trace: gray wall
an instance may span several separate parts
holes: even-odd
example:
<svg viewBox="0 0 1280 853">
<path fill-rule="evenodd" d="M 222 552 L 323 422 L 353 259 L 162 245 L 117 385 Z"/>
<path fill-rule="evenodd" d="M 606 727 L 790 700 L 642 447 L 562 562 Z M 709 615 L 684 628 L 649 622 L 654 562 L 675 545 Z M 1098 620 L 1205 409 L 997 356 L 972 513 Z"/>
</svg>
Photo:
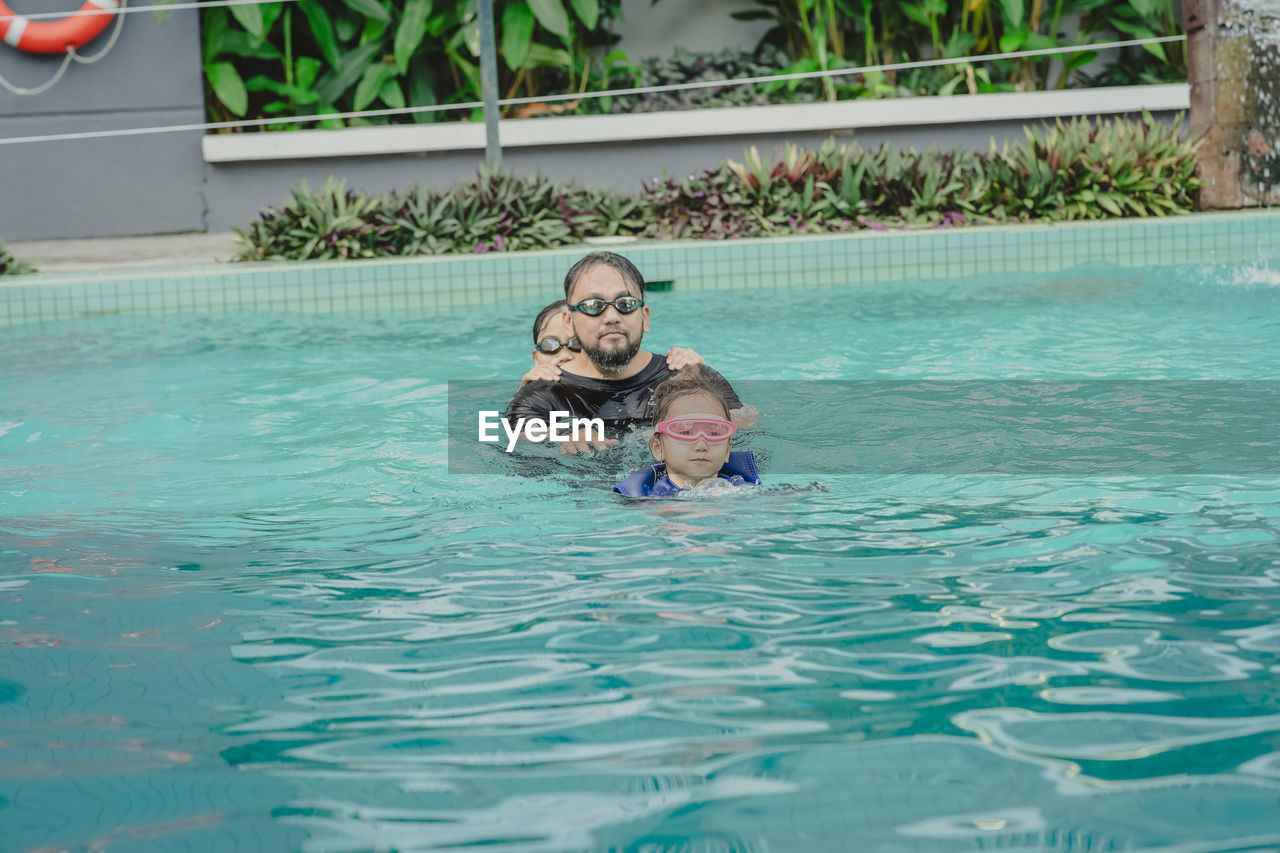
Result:
<svg viewBox="0 0 1280 853">
<path fill-rule="evenodd" d="M 621 4 L 624 22 L 615 29 L 620 38 L 616 48 L 624 50 L 633 63 L 648 57 L 669 57 L 674 49 L 678 47 L 697 52 L 718 52 L 727 48 L 752 50 L 772 26 L 770 21 L 739 21 L 730 17 L 734 12 L 760 10 L 760 6 L 747 0 L 623 0 Z"/>
<path fill-rule="evenodd" d="M 0 237 L 9 240 L 120 235 L 204 230 L 200 132 L 172 134 L 0 146 L 5 178 L 0 185 Z M 193 123 L 204 121 L 198 19 L 193 12 L 176 11 L 161 24 L 150 11 L 125 15 L 122 34 L 110 54 L 92 66 L 73 63 L 57 86 L 43 95 L 23 97 L 0 88 L 0 137 Z M 0 42 L 0 74 L 16 86 L 33 87 L 51 78 L 61 57 L 26 54 Z M 6 0 L 15 13 L 50 11 L 47 0 Z M 110 27 L 82 49 L 87 56 L 97 53 L 109 40 Z"/>
</svg>

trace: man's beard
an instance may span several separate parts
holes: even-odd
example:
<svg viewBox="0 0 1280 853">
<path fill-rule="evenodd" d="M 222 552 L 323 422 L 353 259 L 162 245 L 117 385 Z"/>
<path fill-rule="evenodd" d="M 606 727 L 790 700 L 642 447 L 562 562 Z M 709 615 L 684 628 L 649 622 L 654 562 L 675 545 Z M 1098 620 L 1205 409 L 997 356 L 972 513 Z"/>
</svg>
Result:
<svg viewBox="0 0 1280 853">
<path fill-rule="evenodd" d="M 590 360 L 602 373 L 616 373 L 622 371 L 639 352 L 641 345 L 641 340 L 628 341 L 628 345 L 621 349 L 608 350 L 584 348 Z"/>
</svg>

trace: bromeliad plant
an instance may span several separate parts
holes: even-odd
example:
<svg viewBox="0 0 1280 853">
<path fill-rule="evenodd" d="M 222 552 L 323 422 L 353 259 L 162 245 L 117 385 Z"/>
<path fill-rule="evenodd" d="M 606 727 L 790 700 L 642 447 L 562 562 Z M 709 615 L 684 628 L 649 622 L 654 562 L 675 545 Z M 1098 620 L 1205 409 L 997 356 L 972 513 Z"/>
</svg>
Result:
<svg viewBox="0 0 1280 853">
<path fill-rule="evenodd" d="M 0 276 L 9 275 L 17 275 L 34 273 L 38 270 L 34 266 L 13 256 L 9 251 L 4 241 L 0 238 Z"/>
<path fill-rule="evenodd" d="M 987 157 L 990 190 L 983 203 L 999 218 L 1068 220 L 1105 218 L 1112 216 L 1159 216 L 1189 212 L 1194 206 L 1194 193 L 1203 183 L 1194 175 L 1199 141 L 1181 139 L 1181 116 L 1169 127 L 1144 114 L 1143 121 L 1110 120 L 1095 126 L 1083 120 L 1055 124 L 1050 130 L 1029 129 L 1024 145 L 1008 146 L 997 152 L 994 143 Z"/>
<path fill-rule="evenodd" d="M 539 176 L 519 177 L 483 168 L 473 180 L 442 191 L 421 188 L 381 195 L 351 191 L 333 180 L 315 194 L 302 184 L 281 210 L 269 209 L 238 236 L 246 244 L 240 260 L 359 258 L 553 248 L 597 236 L 716 239 L 893 228 L 920 228 L 1009 221 L 1046 221 L 1182 214 L 1193 209 L 1197 141 L 1181 139 L 1181 118 L 1168 126 L 1146 115 L 1140 122 L 1117 119 L 1094 125 L 1083 119 L 1027 131 L 1026 141 L 983 153 L 897 150 L 884 146 L 873 151 L 828 140 L 815 152 L 788 145 L 779 158 L 768 158 L 752 147 L 743 159 L 681 180 L 660 179 L 648 183 L 638 197 L 610 189 L 561 184 Z"/>
<path fill-rule="evenodd" d="M 885 146 L 870 152 L 855 143 L 839 147 L 830 139 L 815 153 L 788 146 L 781 159 L 769 160 L 750 148 L 743 163 L 730 161 L 718 168 L 680 181 L 660 180 L 648 184 L 644 195 L 653 217 L 648 236 L 719 238 L 794 233 L 840 232 L 859 228 L 934 227 L 1001 221 L 1059 221 L 1132 215 L 1159 216 L 1191 212 L 1200 180 L 1195 177 L 1197 141 L 1182 139 L 1182 117 L 1168 126 L 1145 115 L 1141 121 L 1117 119 L 1094 125 L 1082 117 L 1046 130 L 1030 129 L 1024 142 L 983 153 L 898 151 Z"/>
<path fill-rule="evenodd" d="M 342 181 L 330 180 L 320 191 L 312 193 L 305 183 L 295 188 L 282 209 L 268 208 L 247 229 L 236 231 L 245 246 L 238 260 L 353 259 L 403 255 L 426 255 L 551 248 L 581 242 L 584 237 L 637 234 L 645 227 L 644 212 L 637 198 L 606 188 L 565 185 L 540 176 L 520 177 L 483 167 L 475 179 L 443 191 L 421 188 L 386 194 L 373 194 L 348 190 Z"/>
</svg>

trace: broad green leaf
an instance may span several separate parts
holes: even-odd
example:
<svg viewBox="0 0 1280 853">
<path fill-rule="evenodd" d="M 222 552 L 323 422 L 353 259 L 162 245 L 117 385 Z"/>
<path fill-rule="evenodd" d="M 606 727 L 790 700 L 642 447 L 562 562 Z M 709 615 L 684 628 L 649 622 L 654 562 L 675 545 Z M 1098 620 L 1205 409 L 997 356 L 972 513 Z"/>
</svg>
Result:
<svg viewBox="0 0 1280 853">
<path fill-rule="evenodd" d="M 242 118 L 247 111 L 248 95 L 244 82 L 232 64 L 228 62 L 211 63 L 205 67 L 206 75 L 215 94 L 231 113 Z"/>
<path fill-rule="evenodd" d="M 385 82 L 379 92 L 379 97 L 387 106 L 395 108 L 404 108 L 406 103 L 403 91 L 397 79 L 394 76 Z"/>
<path fill-rule="evenodd" d="M 900 3 L 899 8 L 910 20 L 921 25 L 927 26 L 928 22 L 928 16 L 922 6 L 911 3 Z"/>
<path fill-rule="evenodd" d="M 571 54 L 562 49 L 556 49 L 535 43 L 530 46 L 527 62 L 531 67 L 553 67 L 568 68 L 572 60 Z"/>
<path fill-rule="evenodd" d="M 957 75 L 950 80 L 942 87 L 938 91 L 938 96 L 948 96 L 952 95 L 959 84 L 965 80 L 966 75 L 962 73 Z"/>
<path fill-rule="evenodd" d="M 529 0 L 530 7 L 538 22 L 547 30 L 557 35 L 566 42 L 569 40 L 569 22 L 567 14 L 561 0 Z"/>
<path fill-rule="evenodd" d="M 523 66 L 529 54 L 535 23 L 535 18 L 527 2 L 521 0 L 507 6 L 504 11 L 502 22 L 502 48 L 504 59 L 509 69 L 514 71 Z"/>
<path fill-rule="evenodd" d="M 1096 59 L 1098 55 L 1098 51 L 1090 51 L 1086 52 L 1066 54 L 1062 56 L 1063 61 L 1068 70 L 1070 70 L 1084 66 Z"/>
<path fill-rule="evenodd" d="M 1097 203 L 1109 212 L 1117 216 L 1123 216 L 1122 209 L 1111 194 L 1099 194 L 1097 198 Z"/>
<path fill-rule="evenodd" d="M 204 64 L 209 65 L 223 51 L 228 31 L 226 10 L 221 7 L 216 7 L 204 13 L 202 23 L 202 59 Z"/>
<path fill-rule="evenodd" d="M 299 57 L 295 64 L 295 80 L 298 87 L 305 90 L 310 89 L 315 81 L 323 65 L 321 61 L 312 57 Z"/>
<path fill-rule="evenodd" d="M 434 38 L 440 38 L 449 27 L 451 22 L 450 16 L 445 14 L 438 14 L 433 16 L 428 20 L 427 27 L 428 34 Z"/>
<path fill-rule="evenodd" d="M 362 31 L 359 44 L 364 44 L 376 40 L 380 40 L 390 27 L 390 21 L 369 17 L 365 19 L 365 24 Z"/>
<path fill-rule="evenodd" d="M 263 3 L 258 7 L 261 9 L 264 34 L 269 34 L 274 24 L 279 18 L 283 12 L 284 7 L 284 3 L 278 2 L 273 2 L 269 3 Z"/>
<path fill-rule="evenodd" d="M 394 77 L 394 68 L 380 62 L 370 66 L 366 69 L 357 86 L 354 98 L 354 109 L 358 111 L 367 108 L 379 94 L 384 83 Z"/>
<path fill-rule="evenodd" d="M 383 46 L 381 42 L 371 42 L 347 52 L 340 57 L 335 69 L 324 75 L 315 85 L 315 90 L 322 103 L 333 104 L 360 79 L 372 64 L 381 64 L 378 60 L 382 52 Z"/>
<path fill-rule="evenodd" d="M 255 38 L 261 39 L 264 33 L 262 13 L 259 6 L 246 4 L 227 7 L 232 15 L 241 25 L 247 31 Z"/>
<path fill-rule="evenodd" d="M 426 35 L 427 19 L 431 10 L 431 0 L 408 0 L 395 35 L 394 44 L 394 55 L 397 69 L 401 75 L 407 74 L 410 60 Z"/>
<path fill-rule="evenodd" d="M 1009 32 L 1001 36 L 999 44 L 1000 50 L 1005 53 L 1018 51 L 1022 46 L 1027 36 L 1026 31 L 1017 31 L 1013 32 Z"/>
<path fill-rule="evenodd" d="M 289 85 L 262 75 L 257 75 L 246 82 L 246 88 L 250 91 L 270 91 L 280 96 L 288 98 L 298 105 L 305 105 L 317 101 L 315 93 L 306 88 L 295 85 Z"/>
<path fill-rule="evenodd" d="M 317 0 L 299 0 L 298 5 L 308 20 L 311 32 L 325 59 L 329 62 L 330 66 L 336 69 L 340 63 L 340 54 L 333 28 L 328 12 L 322 8 Z"/>
<path fill-rule="evenodd" d="M 351 13 L 342 13 L 334 16 L 333 21 L 334 28 L 339 42 L 344 43 L 350 42 L 363 30 L 365 18 L 359 17 Z"/>
<path fill-rule="evenodd" d="M 570 0 L 576 14 L 579 19 L 585 26 L 589 30 L 595 30 L 599 20 L 599 9 L 598 0 Z"/>
<path fill-rule="evenodd" d="M 319 122 L 319 126 L 324 129 L 339 129 L 343 128 L 343 122 L 339 119 L 324 119 Z M 327 106 L 317 109 L 316 114 L 336 114 L 340 111 L 331 106 Z"/>
<path fill-rule="evenodd" d="M 278 49 L 268 41 L 254 39 L 248 33 L 236 30 L 229 30 L 222 36 L 220 53 L 247 58 L 266 59 L 279 59 L 282 55 Z"/>
<path fill-rule="evenodd" d="M 1004 17 L 1007 23 L 1006 31 L 1010 29 L 1018 30 L 1022 27 L 1024 16 L 1024 0 L 1001 0 L 1001 4 Z"/>
<path fill-rule="evenodd" d="M 455 50 L 451 50 L 448 55 L 455 67 L 467 81 L 467 91 L 455 92 L 454 99 L 461 100 L 474 100 L 480 98 L 481 88 L 480 72 L 478 66 L 468 60 Z"/>
<path fill-rule="evenodd" d="M 409 78 L 409 105 L 414 106 L 430 106 L 438 103 L 434 85 L 434 76 L 429 63 L 419 60 L 411 64 Z M 414 113 L 413 118 L 416 123 L 429 123 L 437 120 L 440 113 Z"/>
<path fill-rule="evenodd" d="M 387 22 L 389 22 L 391 18 L 387 11 L 375 0 L 343 0 L 346 6 L 362 14 L 367 17 Z"/>
<path fill-rule="evenodd" d="M 1120 19 L 1116 19 L 1110 22 L 1117 29 L 1139 39 L 1153 38 L 1157 36 L 1152 30 L 1145 26 Z M 1142 47 L 1163 61 L 1166 59 L 1162 44 L 1149 44 Z"/>
<path fill-rule="evenodd" d="M 245 85 L 248 91 L 270 91 L 278 95 L 288 96 L 291 88 L 285 84 L 265 75 L 256 75 L 247 81 L 246 80 Z"/>
</svg>

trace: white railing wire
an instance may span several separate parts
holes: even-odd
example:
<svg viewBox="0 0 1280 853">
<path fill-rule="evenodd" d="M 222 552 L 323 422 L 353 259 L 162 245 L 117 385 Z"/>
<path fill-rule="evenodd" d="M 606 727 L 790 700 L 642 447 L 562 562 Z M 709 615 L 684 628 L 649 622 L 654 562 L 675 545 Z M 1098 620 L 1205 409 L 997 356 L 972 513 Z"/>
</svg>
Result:
<svg viewBox="0 0 1280 853">
<path fill-rule="evenodd" d="M 1186 41 L 1186 35 L 1169 36 L 988 54 L 979 56 L 944 58 L 722 80 L 712 80 L 654 86 L 501 99 L 496 102 L 500 106 L 509 106 L 579 100 L 594 98 L 635 96 L 696 89 L 733 87 L 751 84 L 825 78 L 939 66 L 958 66 L 1002 60 L 1089 52 L 1135 46 Z M 6 145 L 257 127 L 282 124 L 315 122 L 363 117 L 385 117 L 480 109 L 484 102 L 471 101 L 462 103 L 340 112 L 287 117 L 280 117 L 51 134 L 0 138 L 0 145 Z M 281 0 L 211 0 L 206 2 L 127 8 L 116 11 L 170 10 L 214 6 L 248 5 Z M 65 17 L 65 13 L 52 13 L 46 16 Z"/>
</svg>

